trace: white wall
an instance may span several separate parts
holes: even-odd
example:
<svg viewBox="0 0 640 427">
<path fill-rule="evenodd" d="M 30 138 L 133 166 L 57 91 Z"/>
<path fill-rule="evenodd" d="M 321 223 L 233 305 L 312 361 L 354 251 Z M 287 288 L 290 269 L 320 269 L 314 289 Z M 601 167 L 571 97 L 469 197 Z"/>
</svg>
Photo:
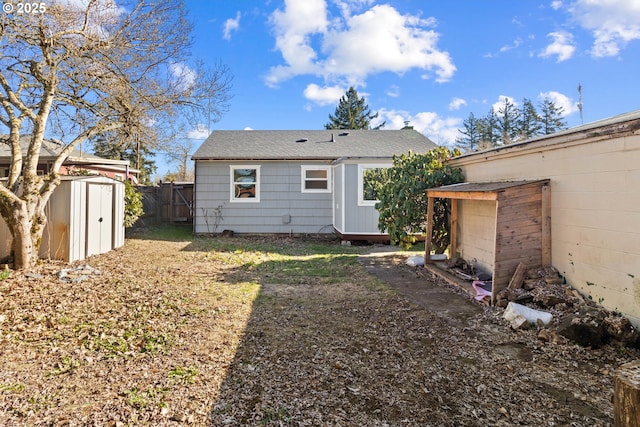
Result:
<svg viewBox="0 0 640 427">
<path fill-rule="evenodd" d="M 462 167 L 467 182 L 541 179 L 550 178 L 551 191 L 552 264 L 565 276 L 568 283 L 608 309 L 619 311 L 628 316 L 635 324 L 640 325 L 640 132 L 637 125 L 623 126 L 607 123 L 606 126 L 572 133 L 568 132 L 519 145 L 463 156 L 452 160 L 451 165 Z"/>
<path fill-rule="evenodd" d="M 457 251 L 462 258 L 471 263 L 485 273 L 491 273 L 494 266 L 495 236 L 496 230 L 496 201 L 468 200 L 452 200 L 453 203 L 458 203 L 458 240 Z"/>
</svg>

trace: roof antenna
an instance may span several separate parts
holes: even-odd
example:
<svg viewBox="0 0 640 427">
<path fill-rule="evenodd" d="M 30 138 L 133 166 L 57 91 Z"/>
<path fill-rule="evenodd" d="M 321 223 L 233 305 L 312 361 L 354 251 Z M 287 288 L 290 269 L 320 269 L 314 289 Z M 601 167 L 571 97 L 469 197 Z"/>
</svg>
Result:
<svg viewBox="0 0 640 427">
<path fill-rule="evenodd" d="M 580 82 L 578 85 L 579 101 L 577 105 L 578 108 L 580 113 L 581 124 L 584 124 L 583 119 L 583 112 L 582 93 L 582 88 Z"/>
</svg>

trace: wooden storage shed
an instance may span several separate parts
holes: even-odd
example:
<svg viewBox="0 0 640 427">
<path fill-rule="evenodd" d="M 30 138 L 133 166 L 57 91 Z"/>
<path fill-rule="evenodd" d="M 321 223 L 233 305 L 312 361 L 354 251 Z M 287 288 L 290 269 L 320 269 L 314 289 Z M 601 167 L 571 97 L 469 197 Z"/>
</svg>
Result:
<svg viewBox="0 0 640 427">
<path fill-rule="evenodd" d="M 496 294 L 507 286 L 517 267 L 521 262 L 528 268 L 549 265 L 551 261 L 551 243 L 550 192 L 549 179 L 544 180 L 474 183 L 463 183 L 428 189 L 427 228 L 427 242 L 431 241 L 433 230 L 433 206 L 435 198 L 443 198 L 451 200 L 451 230 L 449 252 L 453 256 L 458 256 L 472 263 L 492 276 L 493 282 L 492 303 L 494 303 Z M 429 261 L 430 257 L 428 252 L 424 259 Z"/>
<path fill-rule="evenodd" d="M 82 260 L 90 256 L 107 252 L 124 245 L 124 182 L 97 175 L 87 176 L 63 176 L 59 185 L 51 196 L 46 209 L 48 221 L 45 227 L 39 254 L 41 258 L 49 258 L 72 262 Z M 0 258 L 10 256 L 12 237 L 4 221 L 0 217 Z"/>
</svg>

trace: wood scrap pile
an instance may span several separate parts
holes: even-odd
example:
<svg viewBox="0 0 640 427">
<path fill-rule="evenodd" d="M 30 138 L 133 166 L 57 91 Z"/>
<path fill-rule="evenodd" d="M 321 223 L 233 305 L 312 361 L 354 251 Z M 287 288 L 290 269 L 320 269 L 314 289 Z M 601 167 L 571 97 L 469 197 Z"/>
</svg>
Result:
<svg viewBox="0 0 640 427">
<path fill-rule="evenodd" d="M 618 343 L 627 347 L 640 348 L 640 333 L 633 326 L 629 320 L 618 313 L 607 310 L 589 299 L 584 298 L 578 291 L 565 284 L 563 279 L 555 268 L 551 266 L 528 269 L 521 263 L 516 270 L 508 287 L 496 293 L 496 306 L 505 308 L 510 301 L 529 306 L 535 308 L 552 312 L 554 320 L 552 325 L 540 331 L 539 338 L 544 341 L 556 341 L 558 334 L 583 346 L 597 348 L 610 343 Z"/>
<path fill-rule="evenodd" d="M 511 301 L 523 304 L 533 302 L 543 307 L 554 307 L 560 304 L 568 306 L 586 302 L 579 292 L 563 284 L 563 280 L 558 271 L 552 266 L 546 266 L 538 268 L 527 269 L 525 265 L 520 262 L 507 288 L 500 291 L 496 294 L 496 305 L 504 308 Z"/>
<path fill-rule="evenodd" d="M 490 282 L 490 275 L 482 272 L 478 272 L 472 262 L 467 261 L 461 258 L 456 258 L 454 257 L 449 260 L 446 265 L 449 272 L 461 279 L 467 281 L 481 280 Z"/>
</svg>

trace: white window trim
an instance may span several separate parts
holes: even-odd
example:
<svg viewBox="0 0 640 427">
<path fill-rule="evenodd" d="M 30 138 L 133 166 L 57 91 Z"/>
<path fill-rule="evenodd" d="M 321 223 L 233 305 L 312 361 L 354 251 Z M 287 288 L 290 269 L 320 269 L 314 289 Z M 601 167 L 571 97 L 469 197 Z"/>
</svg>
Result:
<svg viewBox="0 0 640 427">
<path fill-rule="evenodd" d="M 301 166 L 301 193 L 332 193 L 332 171 L 331 166 L 304 165 Z M 327 189 L 305 189 L 306 173 L 309 170 L 323 170 L 327 172 Z"/>
<path fill-rule="evenodd" d="M 230 171 L 230 203 L 256 203 L 260 202 L 260 165 L 234 165 L 229 165 Z M 235 198 L 234 172 L 237 169 L 256 169 L 256 178 L 255 189 L 256 193 L 255 197 L 251 198 Z"/>
<path fill-rule="evenodd" d="M 389 168 L 393 165 L 389 164 L 358 164 L 358 206 L 376 206 L 374 205 L 380 201 L 378 200 L 364 200 L 364 183 L 363 174 L 366 169 L 379 168 Z"/>
</svg>

